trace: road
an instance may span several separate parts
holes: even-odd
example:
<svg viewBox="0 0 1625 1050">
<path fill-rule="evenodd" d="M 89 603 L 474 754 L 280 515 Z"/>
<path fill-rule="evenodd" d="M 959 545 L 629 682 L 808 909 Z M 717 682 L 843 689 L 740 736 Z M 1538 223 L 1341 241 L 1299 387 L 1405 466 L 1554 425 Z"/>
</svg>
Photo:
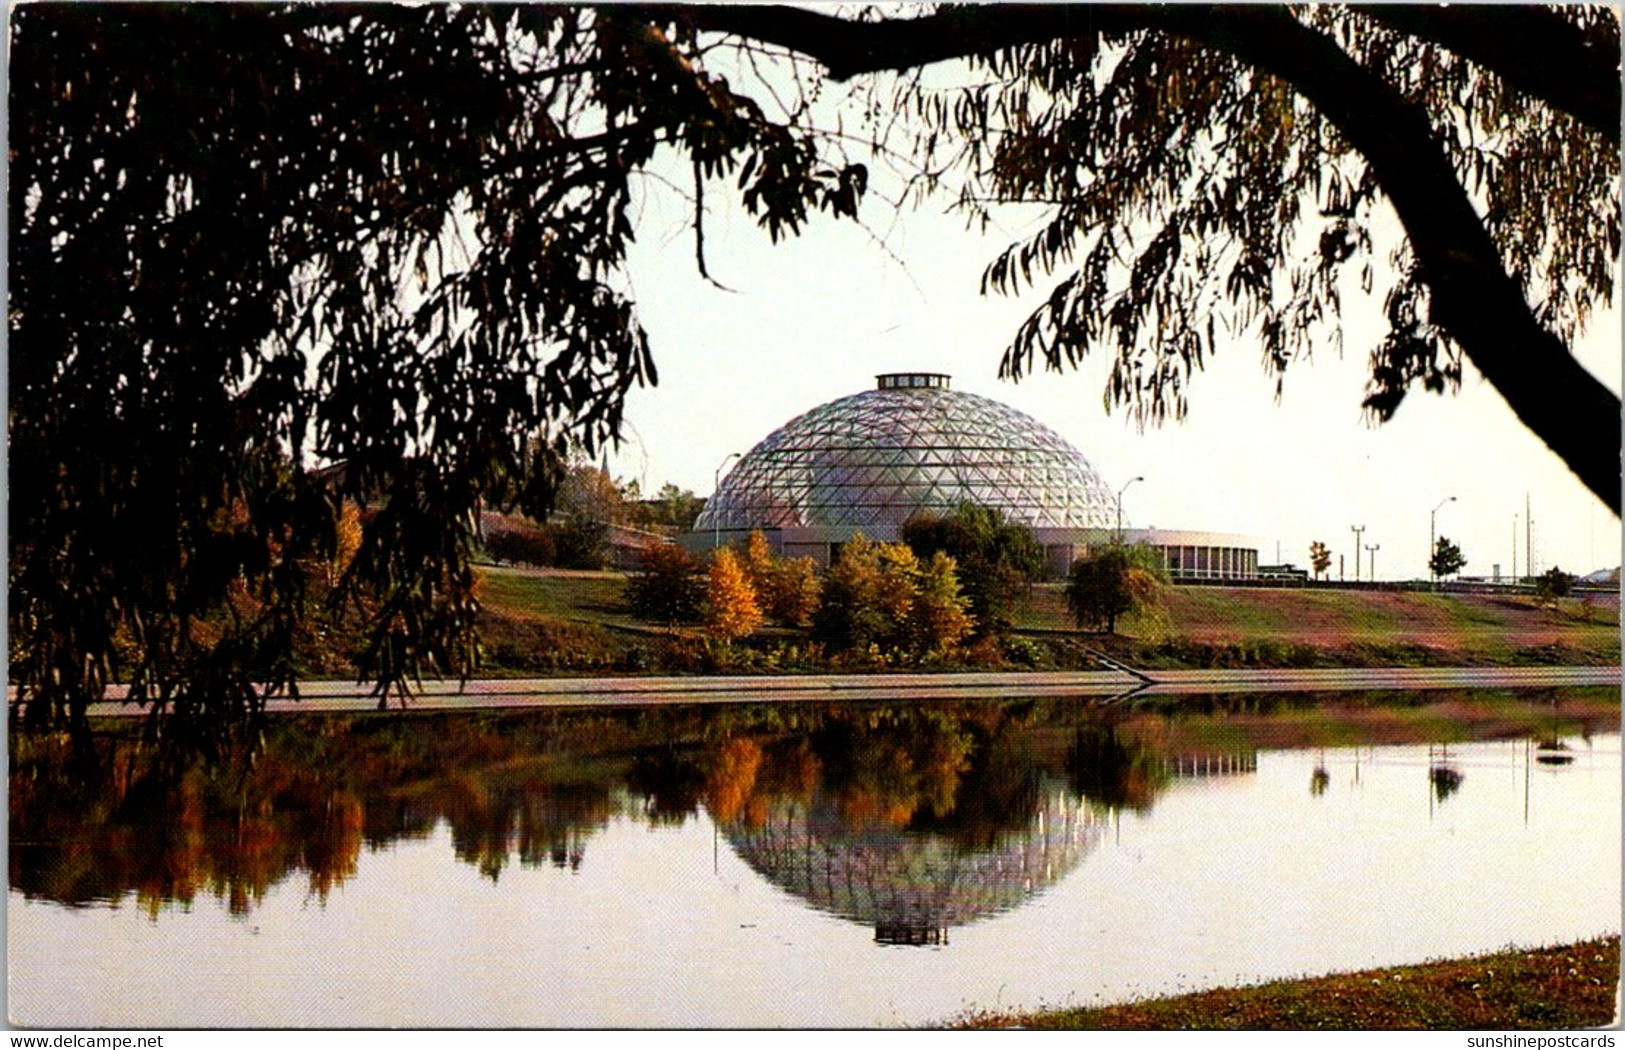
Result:
<svg viewBox="0 0 1625 1050">
<path fill-rule="evenodd" d="M 1479 667 L 1463 668 L 1220 669 L 1143 672 L 1150 684 L 1127 672 L 1105 671 L 672 677 L 563 678 L 427 682 L 406 704 L 417 711 L 852 700 L 1016 699 L 1042 697 L 1080 697 L 1108 703 L 1123 699 L 1192 694 L 1380 690 L 1421 690 L 1470 687 L 1509 688 L 1621 684 L 1620 667 Z M 378 699 L 366 687 L 339 680 L 301 683 L 299 701 L 276 697 L 268 702 L 268 711 L 287 713 L 357 712 L 376 709 Z M 111 701 L 92 706 L 93 716 L 139 715 L 141 709 Z"/>
</svg>

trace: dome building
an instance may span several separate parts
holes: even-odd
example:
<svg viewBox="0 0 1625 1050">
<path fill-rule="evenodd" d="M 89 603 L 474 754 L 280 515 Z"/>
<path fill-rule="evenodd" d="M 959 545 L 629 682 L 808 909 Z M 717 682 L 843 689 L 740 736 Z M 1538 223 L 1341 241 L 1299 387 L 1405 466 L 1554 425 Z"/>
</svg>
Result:
<svg viewBox="0 0 1625 1050">
<path fill-rule="evenodd" d="M 936 373 L 879 374 L 876 388 L 823 404 L 786 423 L 742 456 L 720 483 L 683 544 L 694 552 L 741 540 L 760 529 L 783 557 L 808 556 L 825 566 L 857 532 L 876 540 L 897 540 L 902 524 L 917 516 L 944 516 L 968 501 L 1000 511 L 1006 519 L 1027 525 L 1045 548 L 1051 569 L 1060 575 L 1091 546 L 1112 540 L 1118 526 L 1116 494 L 1075 447 L 1040 421 L 992 399 L 951 389 L 949 376 Z M 1245 537 L 1160 530 L 1123 530 L 1123 541 L 1158 546 L 1175 578 L 1249 578 L 1258 575 L 1257 546 Z"/>
<path fill-rule="evenodd" d="M 817 910 L 873 929 L 876 942 L 894 945 L 939 945 L 948 943 L 949 931 L 1023 906 L 1065 880 L 1104 839 L 1111 825 L 1105 813 L 1051 784 L 1025 828 L 1002 834 L 992 846 L 975 849 L 943 835 L 877 827 L 855 831 L 825 798 L 812 805 L 786 800 L 777 801 L 759 824 L 737 819 L 722 825 L 722 834 L 735 853 L 759 875 Z"/>
</svg>

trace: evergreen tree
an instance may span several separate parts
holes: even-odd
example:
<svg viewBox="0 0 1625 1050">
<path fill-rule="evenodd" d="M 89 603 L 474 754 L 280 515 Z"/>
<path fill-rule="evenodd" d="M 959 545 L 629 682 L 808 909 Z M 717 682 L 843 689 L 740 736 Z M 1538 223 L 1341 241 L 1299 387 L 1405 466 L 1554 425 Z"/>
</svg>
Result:
<svg viewBox="0 0 1625 1050">
<path fill-rule="evenodd" d="M 1435 577 L 1444 577 L 1458 573 L 1468 564 L 1458 545 L 1442 535 L 1436 539 L 1435 548 L 1429 561 L 1429 567 Z"/>
</svg>

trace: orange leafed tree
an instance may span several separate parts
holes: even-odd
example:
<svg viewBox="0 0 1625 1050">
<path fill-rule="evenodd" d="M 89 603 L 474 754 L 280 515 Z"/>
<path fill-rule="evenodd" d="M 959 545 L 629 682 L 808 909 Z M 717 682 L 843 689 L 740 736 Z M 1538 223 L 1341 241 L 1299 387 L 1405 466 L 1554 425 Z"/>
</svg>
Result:
<svg viewBox="0 0 1625 1050">
<path fill-rule="evenodd" d="M 762 612 L 754 589 L 733 551 L 725 547 L 717 551 L 709 572 L 705 624 L 708 631 L 714 636 L 728 642 L 750 636 L 762 623 Z"/>
</svg>

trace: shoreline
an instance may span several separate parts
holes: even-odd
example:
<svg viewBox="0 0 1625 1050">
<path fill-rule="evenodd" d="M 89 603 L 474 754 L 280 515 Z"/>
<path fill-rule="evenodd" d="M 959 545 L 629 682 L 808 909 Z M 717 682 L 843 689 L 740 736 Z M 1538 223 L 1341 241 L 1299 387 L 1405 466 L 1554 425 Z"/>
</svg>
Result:
<svg viewBox="0 0 1625 1050">
<path fill-rule="evenodd" d="M 490 678 L 425 682 L 404 700 L 390 696 L 389 708 L 421 711 L 869 700 L 939 700 L 999 694 L 1001 698 L 1078 697 L 1103 705 L 1161 696 L 1297 692 L 1418 690 L 1465 688 L 1514 689 L 1621 685 L 1620 666 L 1529 667 L 1226 669 L 1150 671 L 952 672 L 844 674 Z M 370 685 L 331 679 L 299 683 L 299 699 L 279 695 L 266 700 L 267 713 L 330 713 L 378 711 L 380 698 Z M 88 709 L 92 717 L 136 717 L 148 709 L 122 700 L 122 687 L 112 686 L 106 699 Z"/>
<path fill-rule="evenodd" d="M 1618 1023 L 1620 937 L 1617 933 L 1561 945 L 1504 949 L 1465 957 L 1220 988 L 1107 1005 L 998 1012 L 981 1010 L 944 1023 L 947 1028 L 1037 1028 L 1095 1030 L 1371 1030 L 1375 1029 L 1466 1030 L 1546 1030 L 1614 1028 Z"/>
</svg>

